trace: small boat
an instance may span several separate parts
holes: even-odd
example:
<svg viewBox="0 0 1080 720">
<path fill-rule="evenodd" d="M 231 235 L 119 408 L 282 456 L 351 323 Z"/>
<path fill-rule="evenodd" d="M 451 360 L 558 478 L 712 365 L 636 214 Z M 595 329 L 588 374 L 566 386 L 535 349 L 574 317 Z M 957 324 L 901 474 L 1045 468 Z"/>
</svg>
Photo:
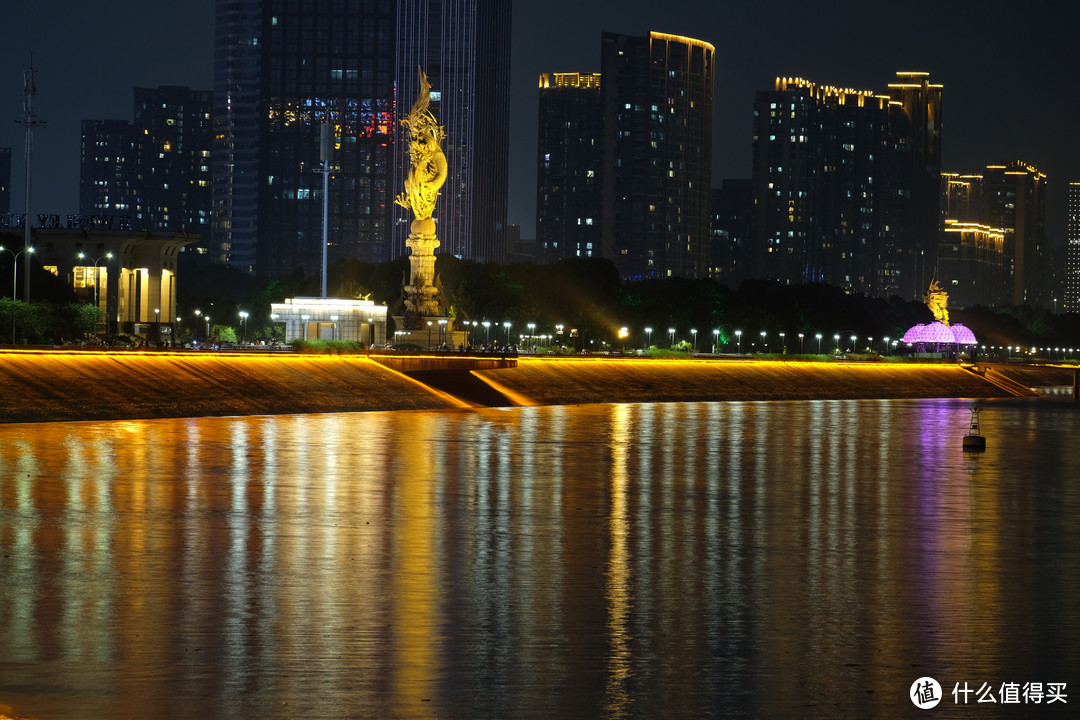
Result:
<svg viewBox="0 0 1080 720">
<path fill-rule="evenodd" d="M 963 449 L 966 451 L 976 451 L 985 450 L 986 446 L 986 438 L 981 434 L 979 416 L 980 409 L 976 407 L 971 409 L 971 418 L 968 433 L 963 438 Z"/>
</svg>

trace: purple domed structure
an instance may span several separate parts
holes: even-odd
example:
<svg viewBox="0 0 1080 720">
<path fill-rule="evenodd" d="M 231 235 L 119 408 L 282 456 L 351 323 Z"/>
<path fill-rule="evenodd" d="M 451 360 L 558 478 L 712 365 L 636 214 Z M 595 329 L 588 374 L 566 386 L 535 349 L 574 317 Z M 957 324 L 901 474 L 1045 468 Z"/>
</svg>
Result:
<svg viewBox="0 0 1080 720">
<path fill-rule="evenodd" d="M 908 329 L 904 336 L 903 341 L 908 344 L 931 345 L 975 345 L 977 341 L 971 330 L 962 324 L 955 324 L 948 326 L 940 322 L 936 322 L 929 324 L 918 324 Z"/>
</svg>

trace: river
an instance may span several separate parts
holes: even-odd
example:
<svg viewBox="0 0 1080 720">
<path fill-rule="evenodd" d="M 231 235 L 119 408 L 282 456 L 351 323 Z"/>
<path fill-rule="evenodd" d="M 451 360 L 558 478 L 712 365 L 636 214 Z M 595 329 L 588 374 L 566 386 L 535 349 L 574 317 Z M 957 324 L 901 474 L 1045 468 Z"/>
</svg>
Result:
<svg viewBox="0 0 1080 720">
<path fill-rule="evenodd" d="M 900 718 L 919 713 L 909 696 L 917 678 L 934 677 L 941 687 L 936 717 L 1069 717 L 1080 695 L 1080 407 L 1063 395 L 1035 399 L 979 400 L 986 452 L 962 452 L 971 400 L 814 401 L 635 404 L 0 425 L 0 706 L 43 720 L 95 718 L 570 718 L 745 717 Z"/>
</svg>

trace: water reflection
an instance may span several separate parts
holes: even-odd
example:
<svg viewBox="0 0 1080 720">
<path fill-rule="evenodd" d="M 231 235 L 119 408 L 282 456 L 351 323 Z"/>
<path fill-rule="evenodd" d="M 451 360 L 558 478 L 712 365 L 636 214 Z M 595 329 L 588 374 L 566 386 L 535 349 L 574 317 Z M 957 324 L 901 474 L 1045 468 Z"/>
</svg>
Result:
<svg viewBox="0 0 1080 720">
<path fill-rule="evenodd" d="M 1080 504 L 1071 473 L 1080 444 L 1074 407 L 1042 401 L 984 404 L 983 425 L 992 440 L 980 456 L 959 452 L 968 406 L 958 401 L 837 401 L 624 405 L 0 426 L 0 703 L 45 718 L 138 716 L 153 706 L 155 717 L 411 717 L 908 716 L 907 687 L 922 674 L 951 683 L 1066 681 L 1077 676 L 1079 541 L 1071 523 Z"/>
</svg>

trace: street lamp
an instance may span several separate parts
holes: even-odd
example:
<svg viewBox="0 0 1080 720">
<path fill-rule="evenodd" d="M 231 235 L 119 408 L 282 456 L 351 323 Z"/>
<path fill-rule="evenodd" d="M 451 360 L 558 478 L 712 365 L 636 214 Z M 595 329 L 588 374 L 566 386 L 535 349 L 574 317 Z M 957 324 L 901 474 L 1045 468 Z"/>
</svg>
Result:
<svg viewBox="0 0 1080 720">
<path fill-rule="evenodd" d="M 506 344 L 509 348 L 510 332 L 511 322 L 507 321 L 504 321 L 503 325 L 506 331 Z"/>
<path fill-rule="evenodd" d="M 804 355 L 804 333 L 798 333 L 798 336 L 800 340 L 800 355 Z"/>
<path fill-rule="evenodd" d="M 839 340 L 840 336 L 837 332 L 835 335 L 834 333 L 835 348 L 835 352 L 839 353 Z"/>
<path fill-rule="evenodd" d="M 440 346 L 444 343 L 447 336 L 446 332 L 448 321 L 448 319 L 444 318 L 438 320 L 439 328 L 439 334 Z"/>
<path fill-rule="evenodd" d="M 35 248 L 31 246 L 17 252 L 0 245 L 0 251 L 5 251 L 9 253 L 13 256 L 13 300 L 17 300 L 17 282 L 15 278 L 17 278 L 17 258 L 26 252 L 26 267 L 27 279 L 29 276 L 29 256 L 35 252 Z M 28 279 L 27 281 L 27 302 L 29 300 Z"/>
<path fill-rule="evenodd" d="M 489 344 L 490 340 L 490 322 L 485 320 L 481 323 L 485 329 L 485 344 Z"/>
<path fill-rule="evenodd" d="M 241 343 L 244 343 L 246 340 L 246 321 L 249 315 L 247 311 L 240 310 L 239 315 L 241 321 Z"/>
<path fill-rule="evenodd" d="M 766 331 L 761 331 L 760 333 L 763 345 L 763 352 L 767 352 Z"/>
<path fill-rule="evenodd" d="M 93 264 L 95 272 L 94 287 L 94 306 L 99 309 L 99 297 L 98 288 L 100 284 L 99 264 L 103 259 L 107 261 L 112 258 L 112 252 L 108 252 L 104 255 L 93 260 Z M 79 251 L 78 255 L 79 259 L 89 259 L 85 253 Z M 4 249 L 1 245 L 0 249 Z"/>
<path fill-rule="evenodd" d="M 337 338 L 336 336 L 337 324 L 339 317 L 338 315 L 331 315 L 330 318 L 332 322 L 332 328 L 331 326 L 332 334 L 332 340 L 336 340 Z M 242 313 L 242 317 L 246 317 L 246 313 Z"/>
<path fill-rule="evenodd" d="M 697 351 L 697 346 L 696 342 L 697 330 L 693 328 L 692 327 L 691 332 L 691 333 L 693 337 L 693 351 L 696 355 Z"/>
<path fill-rule="evenodd" d="M 779 335 L 781 339 L 782 343 L 782 354 L 786 354 L 786 349 L 785 332 L 780 332 Z"/>
<path fill-rule="evenodd" d="M 742 330 L 735 330 L 735 335 L 737 339 L 737 343 L 738 353 L 741 354 L 741 340 Z"/>
<path fill-rule="evenodd" d="M 675 329 L 673 328 L 669 328 L 668 330 L 670 338 L 670 342 L 669 344 L 671 348 L 674 348 L 674 337 Z"/>
<path fill-rule="evenodd" d="M 209 315 L 205 315 L 206 331 L 206 337 L 208 341 L 210 338 L 210 322 L 211 318 Z"/>
<path fill-rule="evenodd" d="M 822 351 L 821 350 L 822 333 L 816 333 L 816 338 L 818 342 L 818 354 L 820 355 Z"/>
<path fill-rule="evenodd" d="M 856 346 L 857 336 L 855 335 L 851 335 L 850 340 L 851 338 L 852 350 L 854 353 L 856 350 Z"/>
<path fill-rule="evenodd" d="M 714 339 L 714 353 L 719 353 L 719 337 L 720 329 L 713 329 Z"/>
<path fill-rule="evenodd" d="M 535 328 L 535 323 L 528 323 L 527 326 L 529 330 L 529 337 L 530 341 L 529 343 L 531 346 L 534 332 Z"/>
<path fill-rule="evenodd" d="M 428 347 L 429 352 L 432 348 L 431 337 L 432 321 L 428 320 L 427 322 L 428 330 Z"/>
<path fill-rule="evenodd" d="M 652 327 L 645 327 L 644 329 L 646 333 L 647 337 L 647 341 L 646 348 L 647 350 L 651 345 L 651 339 Z"/>
</svg>

